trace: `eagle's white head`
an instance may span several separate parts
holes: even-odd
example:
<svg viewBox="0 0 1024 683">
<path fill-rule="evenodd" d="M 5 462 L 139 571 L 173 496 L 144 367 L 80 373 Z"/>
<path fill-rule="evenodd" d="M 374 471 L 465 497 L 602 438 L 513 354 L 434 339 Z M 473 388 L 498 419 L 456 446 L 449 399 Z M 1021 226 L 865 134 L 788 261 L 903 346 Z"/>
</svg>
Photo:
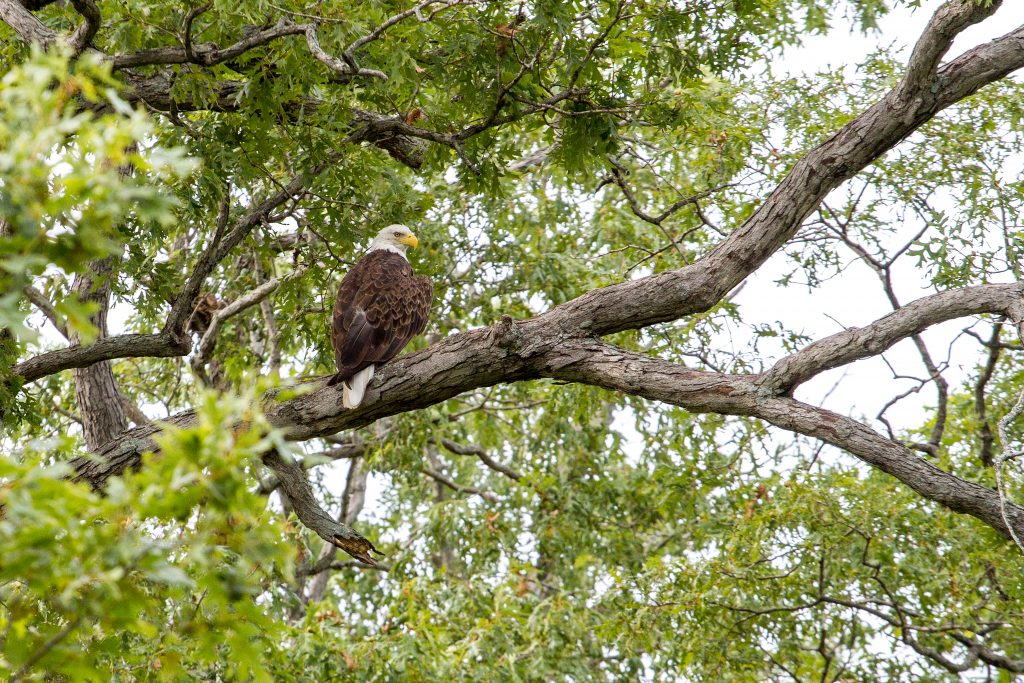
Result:
<svg viewBox="0 0 1024 683">
<path fill-rule="evenodd" d="M 393 252 L 405 257 L 405 252 L 409 247 L 416 248 L 418 245 L 418 240 L 408 227 L 400 224 L 393 224 L 381 230 L 370 243 L 369 251 L 377 250 L 381 249 Z"/>
</svg>

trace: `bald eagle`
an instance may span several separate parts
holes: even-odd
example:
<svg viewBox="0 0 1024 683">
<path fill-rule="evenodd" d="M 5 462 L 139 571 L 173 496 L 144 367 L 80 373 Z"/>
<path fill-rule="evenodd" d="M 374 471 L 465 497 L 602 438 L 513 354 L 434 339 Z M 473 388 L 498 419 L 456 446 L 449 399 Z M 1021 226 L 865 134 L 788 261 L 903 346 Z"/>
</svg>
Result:
<svg viewBox="0 0 1024 683">
<path fill-rule="evenodd" d="M 332 317 L 332 342 L 338 371 L 327 384 L 343 383 L 343 406 L 355 409 L 360 403 L 377 367 L 393 359 L 426 325 L 433 293 L 432 281 L 426 276 L 415 276 L 405 254 L 407 248 L 418 246 L 418 240 L 408 227 L 396 224 L 388 226 L 379 232 L 370 244 L 369 250 L 344 277 L 338 291 Z"/>
</svg>

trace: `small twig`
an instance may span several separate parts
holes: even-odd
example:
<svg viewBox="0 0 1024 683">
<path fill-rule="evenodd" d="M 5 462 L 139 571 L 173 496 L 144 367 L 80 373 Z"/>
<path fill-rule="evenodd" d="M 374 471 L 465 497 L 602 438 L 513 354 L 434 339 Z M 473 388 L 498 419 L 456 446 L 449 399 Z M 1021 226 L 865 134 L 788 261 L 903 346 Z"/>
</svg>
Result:
<svg viewBox="0 0 1024 683">
<path fill-rule="evenodd" d="M 459 484 L 444 476 L 444 475 L 429 468 L 421 467 L 420 472 L 447 487 L 458 492 L 477 495 L 491 503 L 497 503 L 497 498 L 493 494 L 475 487 Z"/>
<path fill-rule="evenodd" d="M 993 464 L 995 473 L 996 483 L 1001 515 L 1012 539 L 1019 549 L 1024 553 L 1024 543 L 1018 535 L 1007 514 L 1007 499 L 1003 479 L 1002 464 L 1023 455 L 1019 452 L 1011 452 L 1008 431 L 1010 424 L 1024 412 L 1024 390 L 1022 390 L 1018 399 L 1011 411 L 997 422 L 997 428 L 1002 446 L 1003 452 L 995 457 Z"/>
<path fill-rule="evenodd" d="M 974 386 L 975 413 L 976 419 L 981 423 L 980 434 L 980 459 L 983 465 L 988 466 L 993 463 L 993 436 L 987 415 L 986 404 L 986 387 L 993 375 L 997 365 L 1001 350 L 998 344 L 1002 326 L 1002 319 L 993 324 L 991 336 L 987 343 L 983 342 L 988 350 L 987 360 Z"/>
<path fill-rule="evenodd" d="M 70 621 L 62 630 L 52 636 L 24 662 L 17 672 L 15 672 L 9 680 L 12 682 L 22 680 L 32 667 L 69 635 L 72 631 L 76 629 L 81 622 L 81 617 L 79 616 Z"/>
<path fill-rule="evenodd" d="M 22 290 L 28 300 L 49 320 L 65 339 L 69 339 L 69 332 L 66 324 L 66 320 L 59 315 L 52 304 L 43 293 L 31 285 L 27 285 Z"/>
<path fill-rule="evenodd" d="M 457 455 L 466 456 L 470 455 L 475 456 L 487 467 L 505 476 L 514 481 L 519 481 L 523 475 L 519 473 L 491 458 L 484 449 L 476 445 L 460 444 L 446 438 L 442 438 L 439 443 L 449 451 Z"/>
<path fill-rule="evenodd" d="M 354 63 L 354 52 L 365 44 L 378 40 L 387 29 L 411 16 L 415 16 L 422 24 L 431 20 L 440 12 L 455 6 L 469 3 L 465 0 L 450 0 L 444 3 L 442 7 L 432 11 L 426 18 L 421 14 L 423 10 L 442 1 L 443 0 L 427 0 L 410 9 L 395 15 L 386 20 L 370 33 L 354 41 L 343 53 L 343 58 L 350 63 Z"/>
</svg>

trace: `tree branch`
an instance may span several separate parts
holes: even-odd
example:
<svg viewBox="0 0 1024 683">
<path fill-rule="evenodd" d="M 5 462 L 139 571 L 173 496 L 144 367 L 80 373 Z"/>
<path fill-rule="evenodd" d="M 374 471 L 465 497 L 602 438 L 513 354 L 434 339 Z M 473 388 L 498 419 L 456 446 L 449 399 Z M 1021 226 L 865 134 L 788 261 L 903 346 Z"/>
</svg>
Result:
<svg viewBox="0 0 1024 683">
<path fill-rule="evenodd" d="M 922 330 L 937 323 L 979 313 L 1003 313 L 1015 320 L 1024 319 L 1024 283 L 985 285 L 944 292 L 917 300 L 862 328 L 853 328 L 812 343 L 797 352 L 778 361 L 763 377 L 760 382 L 765 391 L 774 394 L 791 393 L 795 387 L 822 372 L 865 358 L 880 354 L 901 340 L 915 335 Z"/>
<path fill-rule="evenodd" d="M 22 290 L 27 299 L 44 315 L 64 338 L 69 339 L 69 334 L 65 320 L 58 314 L 53 305 L 42 292 L 29 284 Z"/>
<path fill-rule="evenodd" d="M 13 369 L 13 374 L 20 377 L 27 383 L 68 369 L 85 367 L 106 360 L 137 357 L 169 357 L 185 355 L 191 350 L 191 340 L 186 337 L 175 338 L 163 333 L 158 334 L 127 334 L 104 338 L 86 346 L 74 346 L 40 354 L 15 365 Z"/>
<path fill-rule="evenodd" d="M 16 0 L 0 0 L 0 18 L 11 27 L 18 36 L 26 42 L 37 44 L 46 51 L 53 45 L 60 40 L 59 35 L 54 31 L 46 26 L 25 7 Z"/>
<path fill-rule="evenodd" d="M 128 54 L 116 55 L 111 58 L 115 70 L 152 65 L 166 65 L 192 63 L 204 66 L 212 66 L 232 60 L 252 49 L 269 43 L 283 37 L 304 34 L 311 26 L 307 24 L 295 24 L 285 19 L 281 19 L 273 26 L 267 29 L 252 32 L 228 47 L 221 49 L 212 43 L 197 45 L 191 44 L 190 29 L 191 20 L 195 18 L 190 15 L 185 31 L 184 47 L 169 47 L 151 48 Z"/>
<path fill-rule="evenodd" d="M 458 443 L 446 438 L 442 438 L 439 443 L 447 450 L 455 454 L 463 456 L 471 455 L 477 457 L 484 465 L 514 481 L 518 481 L 522 478 L 521 474 L 502 464 L 490 457 L 484 449 L 476 445 L 466 445 Z"/>
<path fill-rule="evenodd" d="M 476 495 L 491 503 L 497 502 L 497 498 L 491 493 L 472 486 L 458 484 L 441 473 L 427 467 L 421 467 L 420 472 L 444 486 L 454 491 Z"/>
<path fill-rule="evenodd" d="M 79 55 L 88 47 L 98 31 L 101 23 L 101 16 L 95 0 L 70 0 L 77 12 L 83 16 L 83 22 L 72 35 L 68 41 L 74 55 Z"/>
<path fill-rule="evenodd" d="M 207 360 L 213 349 L 221 324 L 230 318 L 250 307 L 259 304 L 282 284 L 299 277 L 305 272 L 305 268 L 300 267 L 282 278 L 272 278 L 222 308 L 218 309 L 211 318 L 209 326 L 201 339 L 196 353 L 192 360 L 191 365 L 195 368 L 201 367 Z"/>
<path fill-rule="evenodd" d="M 401 357 L 379 370 L 360 407 L 348 411 L 340 407 L 340 390 L 327 386 L 278 403 L 270 394 L 262 405 L 269 423 L 293 440 L 306 440 L 369 424 L 383 417 L 432 405 L 474 388 L 543 377 L 592 385 L 677 405 L 692 411 L 756 417 L 787 430 L 811 436 L 843 449 L 905 483 L 927 499 L 975 517 L 1008 536 L 996 491 L 958 478 L 926 462 L 900 443 L 887 439 L 857 421 L 766 391 L 759 376 L 703 372 L 624 350 L 595 339 L 565 334 L 565 308 L 559 307 L 537 318 L 517 323 L 506 317 L 499 325 L 449 337 L 424 350 Z M 838 353 L 850 363 L 869 347 L 880 350 L 904 336 L 953 316 L 937 312 L 943 302 L 962 315 L 1005 308 L 1020 316 L 1022 285 L 987 285 L 929 297 L 910 304 L 865 328 L 869 333 L 855 346 L 859 330 L 845 332 L 821 341 L 815 351 L 797 351 L 797 360 L 808 358 L 807 367 L 819 367 L 824 359 L 834 360 Z M 156 450 L 152 427 L 132 429 L 97 453 L 98 457 L 78 458 L 71 462 L 79 476 L 96 485 L 138 463 L 143 452 Z M 1024 508 L 1006 505 L 1008 522 L 1024 534 Z M 178 427 L 191 425 L 195 415 L 188 411 L 170 419 Z M 320 378 L 307 381 L 307 385 L 322 383 Z"/>
<path fill-rule="evenodd" d="M 304 456 L 301 462 L 303 468 L 307 470 L 330 461 L 345 459 L 354 459 L 361 458 L 369 448 L 364 441 L 353 441 L 328 450 L 310 455 Z M 271 477 L 260 483 L 257 492 L 267 496 L 280 486 L 280 481 L 275 477 Z"/>
<path fill-rule="evenodd" d="M 751 217 L 710 252 L 687 267 L 595 290 L 562 305 L 573 326 L 584 326 L 594 334 L 602 335 L 668 321 L 709 309 L 790 239 L 825 196 L 942 110 L 988 84 L 1024 66 L 1024 26 L 969 51 L 939 70 L 935 85 L 919 89 L 911 99 L 908 88 L 903 83 L 802 158 Z"/>
<path fill-rule="evenodd" d="M 598 386 L 680 406 L 692 411 L 757 417 L 785 430 L 813 437 L 849 452 L 868 464 L 896 478 L 924 497 L 957 512 L 971 515 L 1008 537 L 1013 529 L 1024 534 L 1024 508 L 1008 503 L 1003 511 L 996 491 L 959 478 L 934 466 L 903 445 L 888 439 L 855 420 L 785 397 L 765 397 L 751 377 L 694 371 L 668 362 L 623 350 L 596 340 L 577 340 L 563 353 L 573 359 L 560 358 L 550 362 L 543 376 Z"/>
<path fill-rule="evenodd" d="M 948 50 L 956 36 L 971 25 L 978 23 L 990 16 L 1000 7 L 1001 1 L 986 3 L 961 0 L 953 0 L 941 6 L 931 18 L 915 46 L 909 59 L 903 83 L 909 92 L 918 91 L 929 86 L 937 74 L 937 67 L 942 57 Z"/>
<path fill-rule="evenodd" d="M 191 340 L 187 334 L 186 323 L 205 280 L 217 264 L 278 206 L 305 190 L 312 181 L 337 158 L 338 152 L 304 172 L 297 173 L 286 185 L 262 201 L 252 205 L 228 230 L 221 222 L 226 223 L 227 216 L 223 206 L 218 221 L 218 229 L 210 243 L 198 260 L 186 283 L 173 302 L 162 330 L 157 334 L 129 334 L 103 338 L 88 346 L 75 346 L 42 354 L 22 362 L 14 367 L 14 374 L 22 377 L 25 382 L 32 382 L 41 378 L 70 368 L 83 367 L 105 360 L 134 357 L 166 357 L 186 355 L 191 351 Z"/>
<path fill-rule="evenodd" d="M 336 74 L 343 77 L 348 77 L 361 75 L 377 78 L 385 81 L 389 78 L 383 71 L 361 68 L 350 58 L 344 61 L 330 55 L 323 50 L 317 39 L 315 26 L 309 25 L 304 31 L 310 52 L 315 59 L 323 64 Z"/>
<path fill-rule="evenodd" d="M 275 451 L 264 455 L 264 462 L 277 476 L 281 490 L 287 496 L 292 508 L 303 525 L 318 534 L 321 538 L 370 566 L 377 566 L 377 562 L 369 553 L 379 552 L 370 541 L 366 539 L 348 525 L 335 520 L 323 510 L 317 501 L 301 464 L 290 458 L 286 459 Z"/>
</svg>

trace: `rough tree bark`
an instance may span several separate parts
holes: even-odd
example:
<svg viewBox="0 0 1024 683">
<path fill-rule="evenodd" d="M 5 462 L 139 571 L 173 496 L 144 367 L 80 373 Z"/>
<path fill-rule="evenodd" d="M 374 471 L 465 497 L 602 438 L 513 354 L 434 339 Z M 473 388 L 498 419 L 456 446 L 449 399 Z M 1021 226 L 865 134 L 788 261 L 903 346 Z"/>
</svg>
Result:
<svg viewBox="0 0 1024 683">
<path fill-rule="evenodd" d="M 369 471 L 362 457 L 352 458 L 341 500 L 341 507 L 338 522 L 350 526 L 354 525 L 365 504 L 367 479 Z M 313 567 L 321 570 L 313 574 L 305 590 L 304 598 L 306 603 L 320 601 L 324 597 L 331 574 L 329 570 L 337 554 L 337 545 L 324 543 Z"/>
<path fill-rule="evenodd" d="M 95 450 L 114 439 L 128 427 L 129 423 L 125 410 L 120 389 L 115 379 L 110 361 L 102 361 L 91 365 L 73 369 L 77 402 L 82 423 L 85 440 L 90 449 Z M 89 317 L 97 332 L 97 340 L 108 337 L 107 318 L 110 304 L 111 284 L 117 259 L 113 256 L 91 262 L 88 272 L 77 275 L 72 290 L 83 303 L 95 303 L 99 309 Z M 73 331 L 68 341 L 73 345 L 80 343 L 80 335 Z"/>
</svg>

